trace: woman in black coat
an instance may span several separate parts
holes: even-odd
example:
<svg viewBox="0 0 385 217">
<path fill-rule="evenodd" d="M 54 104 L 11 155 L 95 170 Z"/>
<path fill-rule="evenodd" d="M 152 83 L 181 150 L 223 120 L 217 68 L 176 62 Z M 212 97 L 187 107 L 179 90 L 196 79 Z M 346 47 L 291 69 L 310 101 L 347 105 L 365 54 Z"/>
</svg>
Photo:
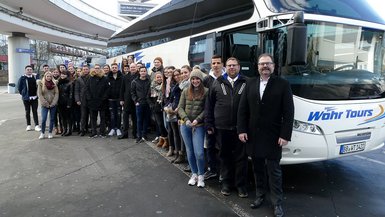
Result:
<svg viewBox="0 0 385 217">
<path fill-rule="evenodd" d="M 59 115 L 63 125 L 63 131 L 61 135 L 62 136 L 68 136 L 72 135 L 72 119 L 71 115 L 72 111 L 73 93 L 72 88 L 73 90 L 72 83 L 69 77 L 69 72 L 65 71 L 61 71 L 59 81 L 58 79 L 59 98 L 58 103 L 58 107 Z"/>
</svg>

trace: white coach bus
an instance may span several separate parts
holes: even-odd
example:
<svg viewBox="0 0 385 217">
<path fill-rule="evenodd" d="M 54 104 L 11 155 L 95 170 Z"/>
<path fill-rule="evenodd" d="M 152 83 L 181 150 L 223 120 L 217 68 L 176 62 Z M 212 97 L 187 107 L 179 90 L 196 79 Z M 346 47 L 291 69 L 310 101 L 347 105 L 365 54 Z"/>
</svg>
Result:
<svg viewBox="0 0 385 217">
<path fill-rule="evenodd" d="M 256 73 L 256 57 L 263 52 L 272 53 L 276 65 L 275 74 L 289 80 L 294 95 L 295 115 L 292 140 L 283 150 L 282 164 L 293 164 L 319 161 L 357 154 L 379 149 L 384 145 L 385 137 L 385 38 L 385 21 L 367 0 L 314 0 L 310 1 L 254 0 L 225 1 L 217 0 L 195 1 L 182 1 L 176 0 L 167 4 L 153 14 L 148 15 L 110 39 L 110 45 L 147 46 L 162 40 L 167 42 L 130 52 L 139 60 L 151 67 L 152 61 L 156 56 L 162 56 L 165 65 L 172 65 L 179 67 L 185 64 L 207 66 L 213 54 L 219 54 L 225 59 L 233 55 L 241 61 L 241 73 L 253 77 Z M 115 57 L 108 60 L 110 62 L 117 58 L 120 63 L 120 57 Z"/>
</svg>

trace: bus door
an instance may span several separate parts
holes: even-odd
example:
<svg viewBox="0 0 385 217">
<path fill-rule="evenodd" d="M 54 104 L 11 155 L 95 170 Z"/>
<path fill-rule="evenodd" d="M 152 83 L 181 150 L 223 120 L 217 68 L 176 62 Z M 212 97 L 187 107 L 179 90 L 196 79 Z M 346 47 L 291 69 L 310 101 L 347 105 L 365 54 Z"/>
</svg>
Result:
<svg viewBox="0 0 385 217">
<path fill-rule="evenodd" d="M 258 46 L 258 35 L 256 29 L 254 25 L 249 25 L 247 27 L 230 31 L 224 33 L 222 39 L 223 47 L 222 56 L 224 61 L 230 57 L 236 57 L 240 62 L 240 73 L 248 77 L 252 77 L 256 76 L 257 71 L 256 62 Z"/>
</svg>

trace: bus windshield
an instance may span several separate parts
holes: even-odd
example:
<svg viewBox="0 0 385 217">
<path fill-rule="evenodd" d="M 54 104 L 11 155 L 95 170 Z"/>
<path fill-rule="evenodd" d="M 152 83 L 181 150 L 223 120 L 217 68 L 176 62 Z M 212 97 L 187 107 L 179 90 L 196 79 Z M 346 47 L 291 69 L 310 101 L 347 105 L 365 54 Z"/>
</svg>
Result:
<svg viewBox="0 0 385 217">
<path fill-rule="evenodd" d="M 385 20 L 376 11 L 373 7 L 376 5 L 369 4 L 367 0 L 320 0 L 296 1 L 268 0 L 264 0 L 267 7 L 272 11 L 276 13 L 282 13 L 296 11 L 303 11 L 306 13 L 317 14 L 321 14 L 325 15 L 342 17 L 361 20 L 378 23 L 381 24 L 385 24 Z M 377 2 L 380 4 L 380 1 Z"/>
<path fill-rule="evenodd" d="M 385 86 L 384 67 L 385 61 L 384 56 L 385 52 L 384 45 L 384 32 L 362 27 L 322 22 L 312 22 L 307 24 L 308 29 L 307 34 L 308 41 L 307 48 L 307 66 L 288 66 L 280 60 L 280 75 L 289 80 L 292 85 L 293 94 L 307 99 L 326 100 L 349 100 L 360 99 L 381 98 L 385 97 Z M 283 27 L 279 34 L 286 34 Z"/>
</svg>

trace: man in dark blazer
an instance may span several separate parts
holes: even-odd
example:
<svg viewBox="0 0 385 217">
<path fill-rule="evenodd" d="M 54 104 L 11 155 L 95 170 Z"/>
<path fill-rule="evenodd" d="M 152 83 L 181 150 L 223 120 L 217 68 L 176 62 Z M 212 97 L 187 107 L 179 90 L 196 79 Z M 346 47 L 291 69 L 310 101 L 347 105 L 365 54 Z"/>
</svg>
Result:
<svg viewBox="0 0 385 217">
<path fill-rule="evenodd" d="M 273 57 L 269 54 L 261 54 L 258 59 L 258 66 L 259 76 L 248 81 L 240 102 L 237 120 L 239 139 L 246 144 L 247 153 L 252 157 L 253 170 L 256 184 L 256 200 L 251 204 L 251 208 L 257 208 L 263 204 L 268 183 L 270 187 L 271 199 L 274 206 L 274 216 L 280 217 L 283 216 L 282 201 L 283 196 L 282 181 L 282 174 L 280 166 L 280 160 L 282 156 L 282 146 L 287 145 L 291 138 L 294 115 L 294 106 L 292 93 L 289 82 L 279 77 L 273 75 L 274 69 Z M 268 180 L 266 179 L 267 174 Z"/>
</svg>

